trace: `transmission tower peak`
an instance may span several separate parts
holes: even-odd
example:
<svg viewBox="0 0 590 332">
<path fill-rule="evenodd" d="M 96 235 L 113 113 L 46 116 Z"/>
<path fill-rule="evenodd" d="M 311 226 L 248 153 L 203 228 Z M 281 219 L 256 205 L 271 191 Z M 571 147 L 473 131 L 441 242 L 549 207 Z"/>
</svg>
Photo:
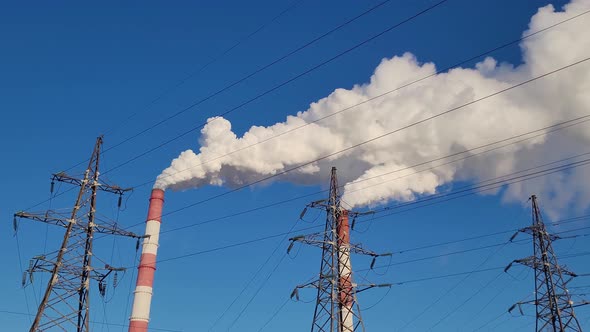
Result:
<svg viewBox="0 0 590 332">
<path fill-rule="evenodd" d="M 516 307 L 523 313 L 521 306 L 525 304 L 534 304 L 536 309 L 536 324 L 535 331 L 539 332 L 543 331 L 562 332 L 570 331 L 575 332 L 581 332 L 582 330 L 574 311 L 574 307 L 588 304 L 587 300 L 577 304 L 573 300 L 566 285 L 577 275 L 558 264 L 557 256 L 553 248 L 553 241 L 560 238 L 549 233 L 546 229 L 536 195 L 532 195 L 530 199 L 532 206 L 532 224 L 520 230 L 512 236 L 511 241 L 520 233 L 525 233 L 531 235 L 533 239 L 533 255 L 525 258 L 515 260 L 506 267 L 505 272 L 515 263 L 532 268 L 535 273 L 535 300 L 517 303 L 508 309 L 511 313 Z"/>
<path fill-rule="evenodd" d="M 65 228 L 60 248 L 52 253 L 35 256 L 23 276 L 23 287 L 32 282 L 34 273 L 45 272 L 51 274 L 29 331 L 36 332 L 56 330 L 67 331 L 88 332 L 90 327 L 90 285 L 92 280 L 97 281 L 99 293 L 104 297 L 106 289 L 106 278 L 112 274 L 115 287 L 117 274 L 125 269 L 113 267 L 107 264 L 103 267 L 92 266 L 92 258 L 96 255 L 93 251 L 93 238 L 96 233 L 125 236 L 139 240 L 140 236 L 119 228 L 115 222 L 99 222 L 96 217 L 97 205 L 97 192 L 102 191 L 117 194 L 121 198 L 124 193 L 131 190 L 99 182 L 99 170 L 102 141 L 102 136 L 97 139 L 87 167 L 82 178 L 77 178 L 61 172 L 52 175 L 51 196 L 56 181 L 81 187 L 70 214 L 63 214 L 49 210 L 40 214 L 21 211 L 15 214 L 15 231 L 18 218 L 28 219 Z M 119 198 L 119 208 L 122 203 Z"/>
<path fill-rule="evenodd" d="M 374 284 L 362 285 L 354 283 L 351 259 L 351 253 L 368 255 L 374 258 L 385 256 L 366 249 L 359 245 L 351 244 L 350 239 L 351 226 L 350 217 L 356 218 L 359 213 L 342 208 L 336 172 L 336 167 L 331 169 L 330 192 L 328 199 L 316 201 L 307 205 L 301 214 L 300 219 L 304 216 L 308 208 L 318 208 L 326 211 L 326 220 L 324 232 L 298 236 L 291 238 L 288 252 L 292 249 L 294 242 L 298 242 L 321 248 L 322 252 L 320 271 L 318 279 L 306 284 L 298 285 L 294 290 L 290 297 L 299 298 L 299 289 L 308 288 L 317 288 L 316 302 L 311 330 L 313 332 L 348 332 L 365 331 L 364 323 L 361 316 L 361 311 L 357 299 L 357 293 L 370 288 L 391 285 L 378 285 Z"/>
</svg>

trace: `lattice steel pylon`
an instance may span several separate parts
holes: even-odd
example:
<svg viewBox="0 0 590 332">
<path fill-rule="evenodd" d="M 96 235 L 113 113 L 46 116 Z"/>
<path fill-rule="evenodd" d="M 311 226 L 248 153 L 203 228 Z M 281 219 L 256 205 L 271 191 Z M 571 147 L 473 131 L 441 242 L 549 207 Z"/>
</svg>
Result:
<svg viewBox="0 0 590 332">
<path fill-rule="evenodd" d="M 347 211 L 341 207 L 339 189 L 336 174 L 336 168 L 332 168 L 329 199 L 311 202 L 300 215 L 302 219 L 308 207 L 324 209 L 327 213 L 325 228 L 324 232 L 292 237 L 288 252 L 292 249 L 295 241 L 322 248 L 322 255 L 319 278 L 315 281 L 297 286 L 290 297 L 299 298 L 298 290 L 302 288 L 317 288 L 317 294 L 316 303 L 311 330 L 313 332 L 348 332 L 365 331 L 360 309 L 357 299 L 357 293 L 373 287 L 390 287 L 390 284 L 376 284 L 358 285 L 353 282 L 350 254 L 355 253 L 373 256 L 372 268 L 377 257 L 391 254 L 379 254 L 363 248 L 359 245 L 350 244 L 350 233 L 351 227 L 349 221 L 350 215 L 354 218 L 362 213 Z"/>
<path fill-rule="evenodd" d="M 577 275 L 558 264 L 557 257 L 553 249 L 552 242 L 560 238 L 547 232 L 537 201 L 537 197 L 534 194 L 531 198 L 532 204 L 532 225 L 522 229 L 512 236 L 511 242 L 520 232 L 530 234 L 533 238 L 533 256 L 515 260 L 506 267 L 505 272 L 515 263 L 521 264 L 532 268 L 535 273 L 535 300 L 526 302 L 519 302 L 510 307 L 509 312 L 518 307 L 522 314 L 521 304 L 534 304 L 536 308 L 536 324 L 535 331 L 550 331 L 554 332 L 577 331 L 583 331 L 574 312 L 574 307 L 589 304 L 585 302 L 577 304 L 573 302 L 567 287 L 568 282 Z M 565 281 L 564 276 L 569 277 Z"/>
<path fill-rule="evenodd" d="M 90 306 L 89 301 L 91 279 L 98 281 L 99 291 L 103 296 L 106 288 L 104 281 L 112 273 L 116 274 L 123 269 L 104 264 L 104 268 L 96 268 L 92 266 L 93 248 L 93 236 L 97 233 L 126 236 L 138 239 L 142 237 L 119 228 L 115 223 L 104 221 L 99 223 L 96 217 L 96 201 L 97 191 L 104 191 L 119 195 L 119 206 L 123 194 L 130 190 L 99 182 L 99 166 L 102 137 L 98 137 L 86 170 L 81 180 L 61 172 L 52 175 L 52 193 L 55 181 L 76 185 L 80 187 L 74 206 L 69 214 L 62 214 L 51 210 L 41 213 L 18 212 L 14 215 L 16 231 L 16 218 L 25 218 L 66 228 L 60 249 L 49 254 L 36 256 L 31 261 L 29 267 L 23 276 L 23 286 L 32 281 L 35 272 L 47 272 L 51 274 L 29 332 L 48 331 L 70 331 L 85 332 L 89 331 Z"/>
</svg>

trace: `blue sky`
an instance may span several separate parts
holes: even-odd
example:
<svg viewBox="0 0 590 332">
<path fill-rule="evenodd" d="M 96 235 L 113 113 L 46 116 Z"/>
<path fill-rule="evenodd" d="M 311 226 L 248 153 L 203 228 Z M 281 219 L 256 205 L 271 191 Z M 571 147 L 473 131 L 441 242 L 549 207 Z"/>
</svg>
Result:
<svg viewBox="0 0 590 332">
<path fill-rule="evenodd" d="M 99 6 L 72 3 L 0 4 L 0 68 L 1 150 L 4 156 L 0 210 L 4 219 L 0 249 L 4 251 L 0 313 L 3 331 L 20 331 L 29 327 L 28 312 L 33 313 L 46 280 L 38 276 L 33 285 L 21 290 L 21 270 L 32 256 L 57 248 L 63 230 L 23 220 L 18 231 L 18 245 L 12 229 L 12 214 L 49 198 L 49 174 L 67 169 L 88 157 L 97 135 L 104 134 L 106 149 L 220 89 L 373 6 L 381 1 L 300 1 L 276 20 L 268 22 L 294 2 L 284 1 L 227 2 L 187 2 L 104 3 Z M 150 327 L 186 331 L 207 331 L 241 291 L 245 291 L 212 330 L 258 331 L 287 300 L 292 288 L 317 274 L 321 252 L 313 248 L 297 248 L 285 258 L 288 242 L 281 236 L 241 246 L 175 259 L 182 256 L 281 233 L 321 224 L 325 217 L 309 212 L 307 223 L 297 219 L 306 202 L 320 198 L 322 194 L 162 235 L 159 254 L 160 262 L 156 275 Z M 484 1 L 452 0 L 227 116 L 238 136 L 254 125 L 268 126 L 304 110 L 336 89 L 366 82 L 382 59 L 409 52 L 442 68 L 521 36 L 538 8 L 551 3 L 560 8 L 565 1 Z M 521 228 L 531 223 L 527 197 L 506 201 L 500 192 L 470 196 L 364 222 L 351 238 L 378 252 L 403 252 L 381 262 L 391 268 L 354 274 L 357 282 L 395 283 L 504 266 L 512 260 L 532 255 L 530 241 L 449 255 L 445 254 L 503 243 L 513 234 L 508 233 L 413 251 L 407 249 Z M 499 330 L 516 331 L 533 325 L 533 307 L 525 309 L 526 317 L 506 315 L 507 307 L 533 293 L 533 274 L 524 267 L 515 267 L 508 275 L 498 270 L 407 283 L 361 293 L 359 299 L 367 330 L 443 331 Z M 103 170 L 109 180 L 123 186 L 136 186 L 152 180 L 184 149 L 199 149 L 197 131 L 108 173 L 111 168 L 263 92 L 435 3 L 435 1 L 392 1 L 285 60 L 195 108 L 104 154 Z M 276 183 L 254 186 L 163 217 L 162 232 L 319 191 L 325 187 Z M 135 276 L 131 267 L 116 289 L 110 288 L 104 301 L 94 289 L 91 300 L 94 331 L 120 331 L 127 322 L 129 297 Z M 127 226 L 145 221 L 150 184 L 135 189 L 118 215 L 116 197 L 100 195 L 100 213 Z M 313 312 L 313 292 L 302 292 L 302 302 L 286 302 L 264 331 L 299 331 L 309 329 Z M 96 239 L 96 255 L 116 266 L 134 266 L 135 242 L 129 239 Z M 566 265 L 578 273 L 589 273 L 587 256 L 576 256 L 590 249 L 586 236 L 562 240 L 554 245 Z M 225 192 L 228 188 L 207 186 L 181 192 L 167 191 L 165 213 Z M 517 65 L 522 63 L 521 50 L 514 45 L 492 54 L 495 59 Z M 582 220 L 550 228 L 571 235 L 587 234 L 588 221 Z M 585 215 L 587 203 L 567 205 L 551 221 Z M 51 208 L 67 208 L 76 197 L 67 193 L 51 201 Z M 576 310 L 583 327 L 590 327 L 589 307 Z M 367 269 L 371 261 L 355 257 L 352 264 L 357 271 Z M 460 179 L 438 189 L 443 192 L 471 183 Z M 588 286 L 588 279 L 582 277 L 571 285 Z M 48 201 L 32 209 L 39 212 L 50 207 Z M 541 208 L 544 203 L 560 197 L 540 197 Z M 84 168 L 78 165 L 70 173 L 79 174 Z M 241 43 L 225 55 L 220 55 L 237 42 Z M 240 318 L 232 323 L 252 298 Z M 132 229 L 141 234 L 143 225 Z M 264 29 L 246 38 L 264 24 Z"/>
</svg>

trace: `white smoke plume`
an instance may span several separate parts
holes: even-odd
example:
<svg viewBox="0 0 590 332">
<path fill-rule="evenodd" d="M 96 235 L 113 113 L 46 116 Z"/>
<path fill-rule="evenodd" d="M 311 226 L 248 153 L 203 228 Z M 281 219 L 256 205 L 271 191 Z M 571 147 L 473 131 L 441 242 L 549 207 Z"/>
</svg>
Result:
<svg viewBox="0 0 590 332">
<path fill-rule="evenodd" d="M 490 57 L 476 64 L 474 68 L 457 68 L 435 76 L 316 123 L 311 122 L 367 100 L 415 80 L 435 73 L 437 69 L 433 63 L 422 63 L 410 53 L 382 60 L 367 83 L 356 85 L 349 89 L 337 89 L 328 96 L 310 105 L 309 109 L 272 126 L 253 126 L 240 138 L 231 130 L 231 123 L 222 117 L 211 118 L 201 132 L 199 154 L 187 149 L 156 179 L 156 188 L 180 190 L 207 185 L 238 186 L 306 163 L 373 138 L 432 115 L 452 108 L 590 56 L 590 15 L 585 15 L 521 42 L 523 64 L 516 66 L 498 62 Z M 345 184 L 343 200 L 352 206 L 375 205 L 394 200 L 409 201 L 420 195 L 434 193 L 443 185 L 463 180 L 476 181 L 501 175 L 549 160 L 567 157 L 590 147 L 590 133 L 588 125 L 581 125 L 490 153 L 475 156 L 468 162 L 454 163 L 415 175 L 402 177 L 419 169 L 410 168 L 384 177 L 370 178 L 466 149 L 541 128 L 586 114 L 590 109 L 590 65 L 586 62 L 530 84 L 472 105 L 466 108 L 300 168 L 279 178 L 299 184 L 324 184 L 328 179 L 330 166 L 337 165 L 341 184 Z M 573 201 L 587 202 L 590 197 L 590 180 L 582 168 L 569 173 L 511 186 L 503 195 L 506 200 L 523 200 L 533 192 L 543 197 L 544 207 L 557 211 Z M 574 0 L 560 11 L 549 5 L 540 9 L 531 19 L 526 35 L 590 9 L 590 0 Z M 309 125 L 267 141 L 271 137 L 305 124 Z M 371 179 L 358 183 L 353 181 Z"/>
</svg>

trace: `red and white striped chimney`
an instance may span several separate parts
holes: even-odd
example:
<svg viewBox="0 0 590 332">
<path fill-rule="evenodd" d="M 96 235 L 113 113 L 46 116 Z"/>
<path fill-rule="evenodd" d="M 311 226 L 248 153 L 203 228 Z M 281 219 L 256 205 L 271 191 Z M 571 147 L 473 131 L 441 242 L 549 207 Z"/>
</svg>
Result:
<svg viewBox="0 0 590 332">
<path fill-rule="evenodd" d="M 156 268 L 156 259 L 158 247 L 162 211 L 164 200 L 164 191 L 161 189 L 153 189 L 151 194 L 145 233 L 146 237 L 144 238 L 140 263 L 138 267 L 138 272 L 131 316 L 130 319 L 129 332 L 148 332 L 148 327 L 153 285 L 154 275 Z"/>
<path fill-rule="evenodd" d="M 352 272 L 350 256 L 350 238 L 349 211 L 342 209 L 337 224 L 337 233 L 338 237 L 337 241 L 338 249 L 339 271 L 339 289 L 340 319 L 342 331 L 354 331 L 353 312 L 353 304 L 354 300 L 353 295 Z"/>
</svg>

